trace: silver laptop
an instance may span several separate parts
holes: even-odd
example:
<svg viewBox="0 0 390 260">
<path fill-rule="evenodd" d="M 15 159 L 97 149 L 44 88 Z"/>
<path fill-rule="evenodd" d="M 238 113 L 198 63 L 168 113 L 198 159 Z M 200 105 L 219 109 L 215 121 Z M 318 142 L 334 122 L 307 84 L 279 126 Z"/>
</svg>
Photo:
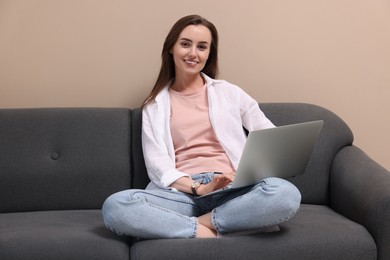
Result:
<svg viewBox="0 0 390 260">
<path fill-rule="evenodd" d="M 237 170 L 234 181 L 222 190 L 224 190 L 228 188 L 238 188 L 254 184 L 263 179 L 269 177 L 289 178 L 303 173 L 306 167 L 321 129 L 323 124 L 323 120 L 317 120 L 303 123 L 288 125 L 267 129 L 250 132 L 247 139 Z M 200 197 L 207 196 L 221 190 L 216 191 Z"/>
</svg>

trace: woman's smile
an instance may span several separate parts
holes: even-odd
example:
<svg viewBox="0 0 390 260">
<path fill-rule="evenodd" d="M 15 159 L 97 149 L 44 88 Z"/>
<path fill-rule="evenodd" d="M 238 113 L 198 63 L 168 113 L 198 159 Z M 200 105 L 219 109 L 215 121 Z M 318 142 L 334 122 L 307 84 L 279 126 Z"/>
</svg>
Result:
<svg viewBox="0 0 390 260">
<path fill-rule="evenodd" d="M 188 60 L 184 59 L 184 62 L 190 65 L 194 65 L 192 66 L 199 64 L 199 62 L 195 60 Z"/>
</svg>

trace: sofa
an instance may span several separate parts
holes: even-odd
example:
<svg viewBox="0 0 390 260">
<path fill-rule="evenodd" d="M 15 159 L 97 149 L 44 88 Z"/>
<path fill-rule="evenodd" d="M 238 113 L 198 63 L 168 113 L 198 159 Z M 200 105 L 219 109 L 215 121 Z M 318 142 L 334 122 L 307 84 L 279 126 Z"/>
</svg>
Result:
<svg viewBox="0 0 390 260">
<path fill-rule="evenodd" d="M 302 204 L 296 216 L 279 226 L 281 231 L 210 239 L 166 239 L 144 240 L 123 236 L 118 236 L 105 228 L 101 214 L 102 203 L 111 193 L 130 188 L 144 188 L 148 182 L 141 146 L 141 124 L 142 114 L 140 109 L 110 108 L 62 108 L 0 109 L 0 260 L 32 259 L 143 259 L 203 259 L 290 259 L 390 259 L 390 173 L 353 144 L 353 134 L 345 122 L 329 110 L 312 104 L 294 103 L 265 103 L 260 105 L 265 114 L 277 125 L 282 125 L 321 119 L 325 122 L 311 157 L 304 173 L 289 180 L 298 187 L 302 195 Z"/>
</svg>

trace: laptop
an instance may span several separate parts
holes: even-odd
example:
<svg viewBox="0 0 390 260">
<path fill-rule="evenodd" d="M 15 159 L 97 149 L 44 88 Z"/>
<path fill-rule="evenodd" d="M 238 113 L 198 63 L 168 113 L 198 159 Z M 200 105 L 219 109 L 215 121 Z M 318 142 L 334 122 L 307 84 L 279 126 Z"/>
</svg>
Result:
<svg viewBox="0 0 390 260">
<path fill-rule="evenodd" d="M 323 124 L 323 120 L 287 125 L 272 128 L 254 131 L 249 133 L 237 170 L 235 178 L 228 186 L 200 197 L 205 197 L 216 193 L 225 191 L 231 188 L 235 189 L 254 184 L 268 177 L 277 177 L 285 179 L 304 173 L 306 167 Z"/>
</svg>

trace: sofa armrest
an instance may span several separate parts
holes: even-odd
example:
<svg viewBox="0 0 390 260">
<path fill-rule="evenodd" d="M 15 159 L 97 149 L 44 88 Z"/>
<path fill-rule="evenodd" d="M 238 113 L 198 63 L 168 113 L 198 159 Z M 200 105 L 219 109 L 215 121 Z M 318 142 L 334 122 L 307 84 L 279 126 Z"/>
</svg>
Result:
<svg viewBox="0 0 390 260">
<path fill-rule="evenodd" d="M 374 161 L 358 148 L 354 146 L 348 146 L 339 151 L 334 160 L 331 171 L 330 180 L 330 205 L 334 210 L 356 222 L 366 227 L 374 239 L 377 245 L 378 259 L 386 259 L 390 254 L 390 172 Z"/>
</svg>

